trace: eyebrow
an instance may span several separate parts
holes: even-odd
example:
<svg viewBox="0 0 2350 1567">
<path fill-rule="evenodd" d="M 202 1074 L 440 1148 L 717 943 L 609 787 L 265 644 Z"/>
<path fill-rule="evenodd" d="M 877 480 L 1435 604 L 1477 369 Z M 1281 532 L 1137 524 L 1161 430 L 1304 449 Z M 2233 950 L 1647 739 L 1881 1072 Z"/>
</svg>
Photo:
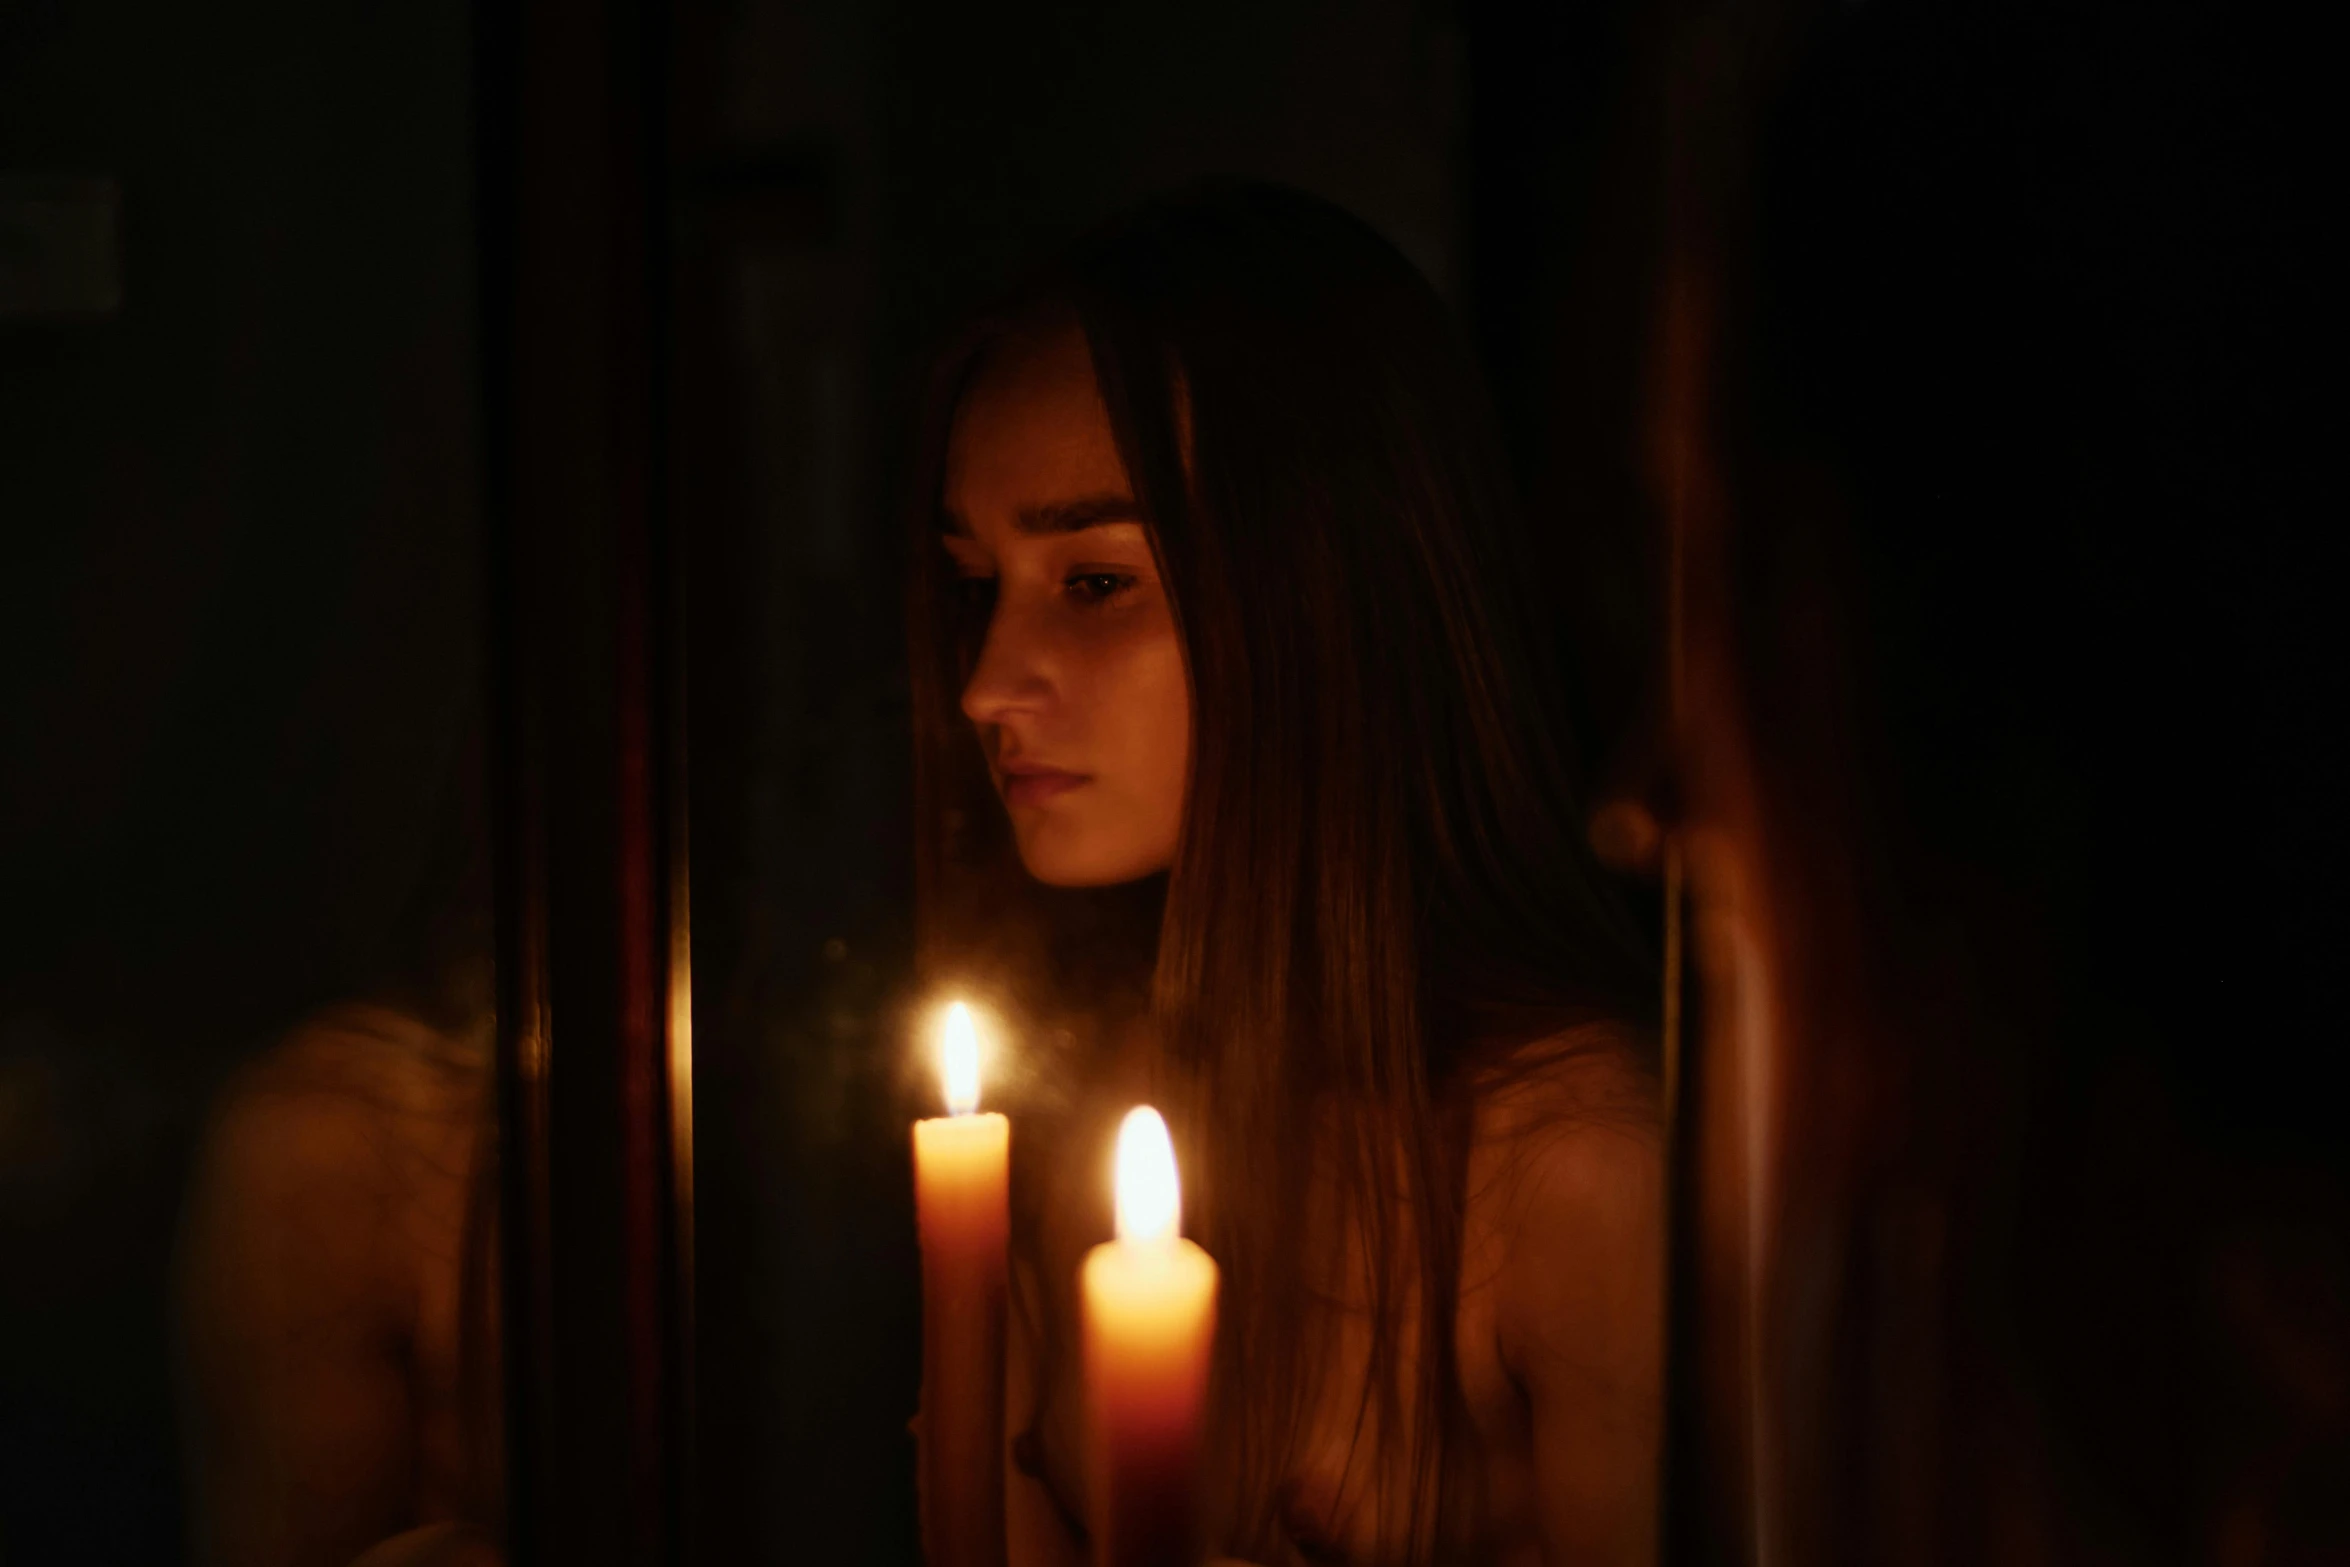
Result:
<svg viewBox="0 0 2350 1567">
<path fill-rule="evenodd" d="M 1130 495 L 1105 493 L 1023 508 L 1014 517 L 1014 531 L 1024 536 L 1047 536 L 1080 532 L 1094 527 L 1118 523 L 1140 524 L 1144 520 L 1138 502 Z M 941 512 L 942 529 L 950 535 L 969 537 L 972 531 L 956 513 L 949 508 Z"/>
</svg>

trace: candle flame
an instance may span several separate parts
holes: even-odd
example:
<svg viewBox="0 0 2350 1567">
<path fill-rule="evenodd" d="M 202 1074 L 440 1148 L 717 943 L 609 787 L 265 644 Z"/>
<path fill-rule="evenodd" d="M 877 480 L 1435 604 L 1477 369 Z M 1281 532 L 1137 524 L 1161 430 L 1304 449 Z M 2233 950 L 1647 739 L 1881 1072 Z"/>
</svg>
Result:
<svg viewBox="0 0 2350 1567">
<path fill-rule="evenodd" d="M 976 1111 L 980 1097 L 979 1045 L 976 1026 L 970 1008 L 958 1000 L 947 1007 L 942 1024 L 941 1060 L 945 1102 L 950 1115 L 967 1115 Z"/>
<path fill-rule="evenodd" d="M 1122 1123 L 1117 1144 L 1115 1180 L 1115 1232 L 1121 1241 L 1163 1242 L 1172 1240 L 1179 1234 L 1180 1194 L 1178 1173 L 1167 1128 L 1157 1110 L 1142 1105 L 1130 1111 Z"/>
</svg>

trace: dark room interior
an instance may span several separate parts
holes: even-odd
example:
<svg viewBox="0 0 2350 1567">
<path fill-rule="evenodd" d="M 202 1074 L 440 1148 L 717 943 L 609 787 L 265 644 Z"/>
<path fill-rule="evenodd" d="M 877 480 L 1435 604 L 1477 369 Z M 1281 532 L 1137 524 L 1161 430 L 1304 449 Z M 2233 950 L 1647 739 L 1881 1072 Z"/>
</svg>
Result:
<svg viewBox="0 0 2350 1567">
<path fill-rule="evenodd" d="M 354 1562 L 353 1555 L 218 1543 L 193 1321 L 230 1110 L 305 1031 L 363 1006 L 453 1042 L 478 1093 L 464 1280 L 491 1358 L 463 1363 L 488 1450 L 479 1556 L 363 1554 L 360 1563 L 992 1562 L 925 1536 L 913 1416 L 924 1403 L 925 1282 L 907 1127 L 938 1112 L 923 1030 L 936 993 L 909 638 L 926 376 L 961 326 L 1119 214 L 1209 178 L 1269 182 L 1352 213 L 1433 287 L 1474 364 L 1525 520 L 1520 575 L 1592 873 L 1650 965 L 1664 1276 L 1652 1534 L 1644 1553 L 1353 1551 L 1297 1529 L 1280 1561 L 2314 1563 L 2350 1559 L 2350 1171 L 2329 1069 L 2342 1036 L 2344 809 L 2327 739 L 2349 707 L 2335 507 L 2328 57 L 2285 20 L 2202 6 L 1771 0 L 1277 0 L 961 6 L 930 0 L 426 0 L 388 9 L 0 0 L 0 1522 L 0 1565 Z M 1010 1115 L 1053 1096 L 1038 1043 Z"/>
</svg>

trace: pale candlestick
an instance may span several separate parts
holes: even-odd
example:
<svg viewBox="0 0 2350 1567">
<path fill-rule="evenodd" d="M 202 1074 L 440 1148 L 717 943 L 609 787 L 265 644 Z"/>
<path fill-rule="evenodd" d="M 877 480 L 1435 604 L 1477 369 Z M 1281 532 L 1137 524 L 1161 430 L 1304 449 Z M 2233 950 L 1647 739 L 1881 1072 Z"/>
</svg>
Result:
<svg viewBox="0 0 2350 1567">
<path fill-rule="evenodd" d="M 969 1007 L 956 1001 L 941 1018 L 941 1078 L 949 1116 L 918 1121 L 914 1128 L 916 1198 L 923 1285 L 923 1368 L 920 1454 L 924 1545 L 930 1567 L 1004 1567 L 1004 1472 L 1005 1327 L 1009 1125 L 1004 1115 L 979 1113 L 978 1032 Z"/>
<path fill-rule="evenodd" d="M 1167 1129 L 1156 1111 L 1142 1106 L 1129 1113 L 1119 1132 L 1115 1181 L 1117 1240 L 1092 1248 L 1081 1269 L 1081 1287 L 1095 1555 L 1099 1567 L 1197 1567 L 1201 1551 L 1199 1508 L 1201 1450 L 1219 1275 L 1207 1253 L 1180 1236 L 1180 1184 Z"/>
</svg>

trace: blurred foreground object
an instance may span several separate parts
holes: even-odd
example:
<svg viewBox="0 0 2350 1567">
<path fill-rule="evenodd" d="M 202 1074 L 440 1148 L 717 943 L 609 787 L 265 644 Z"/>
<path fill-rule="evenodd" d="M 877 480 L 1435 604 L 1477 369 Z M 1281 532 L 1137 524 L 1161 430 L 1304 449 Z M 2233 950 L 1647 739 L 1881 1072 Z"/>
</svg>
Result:
<svg viewBox="0 0 2350 1567">
<path fill-rule="evenodd" d="M 2333 596 L 2342 548 L 2319 517 L 2320 266 L 2304 169 L 2320 144 L 2312 50 L 2265 21 L 2082 6 L 1792 8 L 1729 3 L 1674 13 L 1667 70 L 1672 175 L 1652 427 L 1658 502 L 1671 531 L 1674 706 L 1697 998 L 1683 1083 L 1672 1557 L 1681 1562 L 2338 1561 L 2350 1547 L 2350 1283 L 2342 1143 L 2317 1089 L 2339 1021 L 2343 818 L 2317 759 L 2350 670 Z"/>
</svg>

